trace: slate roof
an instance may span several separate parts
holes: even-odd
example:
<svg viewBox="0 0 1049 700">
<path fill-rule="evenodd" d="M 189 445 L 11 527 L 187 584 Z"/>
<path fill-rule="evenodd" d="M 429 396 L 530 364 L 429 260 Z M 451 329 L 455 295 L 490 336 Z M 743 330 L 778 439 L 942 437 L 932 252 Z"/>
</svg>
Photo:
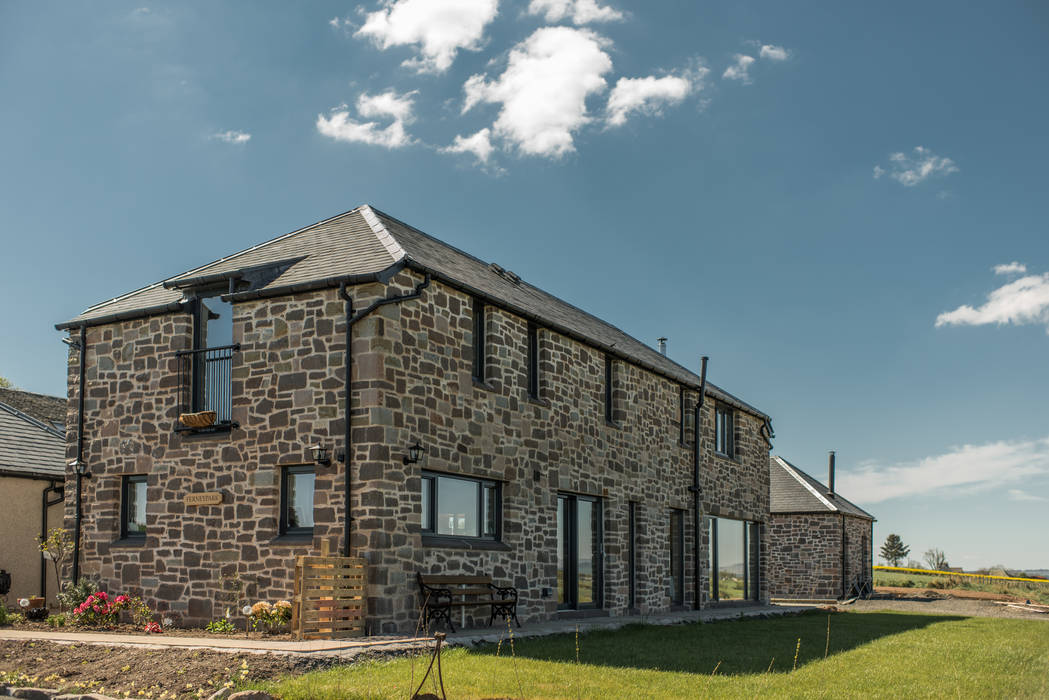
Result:
<svg viewBox="0 0 1049 700">
<path fill-rule="evenodd" d="M 0 474 L 53 477 L 62 478 L 65 473 L 65 439 L 64 434 L 35 418 L 5 403 L 0 403 Z"/>
<path fill-rule="evenodd" d="M 67 402 L 65 398 L 13 389 L 5 388 L 0 388 L 0 402 L 18 410 L 57 429 L 61 430 L 67 420 Z"/>
<path fill-rule="evenodd" d="M 617 328 L 525 282 L 496 265 L 487 263 L 369 206 L 365 205 L 152 285 L 93 306 L 70 321 L 56 325 L 59 330 L 106 323 L 123 318 L 150 315 L 180 308 L 184 295 L 181 287 L 202 279 L 214 281 L 247 268 L 289 261 L 289 268 L 250 291 L 234 293 L 234 299 L 277 295 L 362 281 L 366 278 L 382 279 L 405 267 L 424 273 L 471 294 L 475 294 L 524 317 L 689 386 L 699 388 L 700 377 Z M 769 416 L 708 381 L 706 394 L 764 419 L 771 438 Z"/>
<path fill-rule="evenodd" d="M 775 513 L 815 513 L 838 512 L 871 520 L 875 520 L 874 516 L 849 501 L 837 493 L 832 497 L 828 496 L 828 487 L 781 457 L 770 455 L 770 512 Z"/>
</svg>

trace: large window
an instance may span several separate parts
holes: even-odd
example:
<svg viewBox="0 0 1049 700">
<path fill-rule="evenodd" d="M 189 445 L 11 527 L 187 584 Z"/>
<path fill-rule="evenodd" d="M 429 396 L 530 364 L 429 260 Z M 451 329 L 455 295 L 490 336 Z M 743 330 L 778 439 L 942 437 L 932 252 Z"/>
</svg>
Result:
<svg viewBox="0 0 1049 700">
<path fill-rule="evenodd" d="M 313 466 L 295 466 L 282 469 L 281 488 L 281 508 L 280 531 L 281 535 L 312 535 L 314 526 L 314 488 L 315 472 Z"/>
<path fill-rule="evenodd" d="M 733 411 L 728 407 L 718 403 L 715 410 L 715 449 L 718 454 L 731 458 L 735 457 L 734 432 L 734 418 Z"/>
<path fill-rule="evenodd" d="M 474 297 L 472 306 L 473 324 L 472 332 L 473 338 L 473 353 L 472 376 L 478 382 L 485 382 L 486 340 L 485 302 L 479 298 Z"/>
<path fill-rule="evenodd" d="M 539 399 L 539 360 L 538 329 L 536 325 L 529 322 L 527 332 L 527 370 L 528 396 L 534 399 Z"/>
<path fill-rule="evenodd" d="M 121 538 L 128 539 L 146 537 L 147 475 L 131 475 L 123 477 L 122 484 L 121 513 Z"/>
<path fill-rule="evenodd" d="M 669 596 L 673 605 L 683 605 L 684 601 L 684 511 L 679 509 L 672 509 L 670 515 L 670 525 L 669 529 L 670 539 L 669 545 L 670 561 Z"/>
<path fill-rule="evenodd" d="M 240 347 L 233 342 L 233 305 L 218 295 L 196 297 L 192 307 L 194 322 L 192 350 L 178 351 L 179 365 L 179 414 L 209 411 L 215 411 L 214 425 L 230 427 L 232 420 L 232 370 L 234 353 Z"/>
<path fill-rule="evenodd" d="M 499 483 L 494 481 L 424 472 L 422 478 L 422 513 L 421 528 L 423 533 L 431 535 L 492 539 L 498 539 L 500 535 L 501 509 Z"/>
<path fill-rule="evenodd" d="M 558 606 L 564 609 L 600 608 L 602 604 L 602 536 L 601 503 L 597 498 L 561 493 L 558 497 L 557 528 L 559 545 L 558 550 Z"/>
<path fill-rule="evenodd" d="M 712 600 L 757 600 L 759 596 L 759 523 L 731 519 L 710 517 L 707 521 L 710 545 L 709 550 L 710 594 Z"/>
</svg>

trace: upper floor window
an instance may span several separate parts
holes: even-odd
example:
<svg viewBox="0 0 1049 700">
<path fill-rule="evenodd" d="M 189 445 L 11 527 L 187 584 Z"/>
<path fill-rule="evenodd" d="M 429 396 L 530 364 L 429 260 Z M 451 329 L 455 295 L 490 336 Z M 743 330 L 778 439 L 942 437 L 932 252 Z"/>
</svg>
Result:
<svg viewBox="0 0 1049 700">
<path fill-rule="evenodd" d="M 314 491 L 315 471 L 313 466 L 295 466 L 283 468 L 281 476 L 281 500 L 280 535 L 312 535 L 314 526 Z"/>
<path fill-rule="evenodd" d="M 238 347 L 233 342 L 233 304 L 223 300 L 220 295 L 200 296 L 193 301 L 193 349 L 179 352 L 179 414 L 215 412 L 212 425 L 230 427 L 232 419 L 232 374 L 233 356 Z M 192 425 L 197 428 L 210 426 Z"/>
<path fill-rule="evenodd" d="M 501 509 L 501 495 L 498 481 L 425 472 L 422 476 L 422 508 L 421 529 L 424 534 L 490 539 L 498 539 L 500 535 Z"/>
<path fill-rule="evenodd" d="M 120 535 L 122 539 L 139 538 L 145 537 L 146 531 L 147 481 L 147 475 L 125 475 L 122 480 L 121 515 L 121 530 Z"/>
<path fill-rule="evenodd" d="M 734 432 L 734 412 L 728 407 L 719 403 L 715 409 L 715 451 L 719 454 L 732 458 L 735 456 Z"/>
<path fill-rule="evenodd" d="M 610 423 L 614 421 L 615 416 L 614 405 L 615 364 L 611 355 L 605 354 L 605 373 L 604 402 L 605 420 Z"/>
<path fill-rule="evenodd" d="M 473 356 L 472 375 L 475 380 L 481 382 L 485 382 L 486 339 L 485 302 L 479 298 L 475 297 L 472 304 L 473 327 Z"/>
<path fill-rule="evenodd" d="M 528 396 L 535 399 L 539 398 L 539 364 L 538 327 L 529 322 L 527 332 L 527 372 Z"/>
</svg>

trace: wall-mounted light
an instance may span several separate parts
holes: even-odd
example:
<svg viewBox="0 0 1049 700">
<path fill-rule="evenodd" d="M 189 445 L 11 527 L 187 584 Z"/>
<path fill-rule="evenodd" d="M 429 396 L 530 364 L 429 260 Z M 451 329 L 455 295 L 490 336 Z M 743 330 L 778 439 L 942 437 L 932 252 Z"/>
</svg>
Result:
<svg viewBox="0 0 1049 700">
<path fill-rule="evenodd" d="M 406 465 L 418 463 L 421 453 L 425 451 L 417 440 L 413 445 L 408 448 L 408 454 L 403 459 L 403 464 Z"/>
<path fill-rule="evenodd" d="M 311 450 L 314 461 L 319 464 L 324 466 L 328 466 L 332 463 L 327 448 L 320 445 L 314 445 Z"/>
</svg>

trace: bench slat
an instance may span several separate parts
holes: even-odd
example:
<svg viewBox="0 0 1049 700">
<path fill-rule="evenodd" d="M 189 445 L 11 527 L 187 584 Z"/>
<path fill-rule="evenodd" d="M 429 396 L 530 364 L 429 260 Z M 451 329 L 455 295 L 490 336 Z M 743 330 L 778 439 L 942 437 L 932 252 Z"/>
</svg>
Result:
<svg viewBox="0 0 1049 700">
<path fill-rule="evenodd" d="M 433 586 L 450 585 L 481 584 L 491 583 L 493 579 L 489 576 L 455 576 L 433 575 L 422 575 L 421 578 L 424 584 Z"/>
</svg>

